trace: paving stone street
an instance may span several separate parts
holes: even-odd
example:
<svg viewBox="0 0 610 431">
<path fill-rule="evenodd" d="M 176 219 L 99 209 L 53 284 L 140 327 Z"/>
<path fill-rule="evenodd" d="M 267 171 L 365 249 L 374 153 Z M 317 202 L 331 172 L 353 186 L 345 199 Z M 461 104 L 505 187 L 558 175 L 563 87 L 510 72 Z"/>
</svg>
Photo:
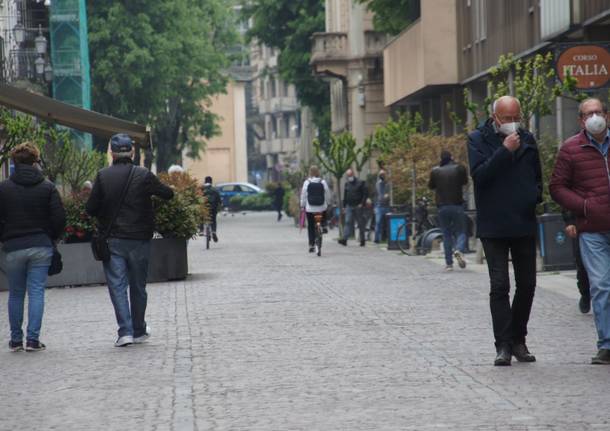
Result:
<svg viewBox="0 0 610 431">
<path fill-rule="evenodd" d="M 513 363 L 513 367 L 493 367 L 494 350 L 488 301 L 488 277 L 482 265 L 471 265 L 465 270 L 445 273 L 439 257 L 411 257 L 370 244 L 363 248 L 353 241 L 345 249 L 332 240 L 338 235 L 336 229 L 327 236 L 322 258 L 306 252 L 306 231 L 300 233 L 289 220 L 276 223 L 272 212 L 220 217 L 219 242 L 206 251 L 202 239 L 189 242 L 190 276 L 186 281 L 148 285 L 148 318 L 153 334 L 148 344 L 115 349 L 116 325 L 106 286 L 48 289 L 42 338 L 48 349 L 40 353 L 10 353 L 6 347 L 8 339 L 7 292 L 0 292 L 0 328 L 2 333 L 0 396 L 0 430 L 397 430 L 610 430 L 609 390 L 610 367 L 588 365 L 596 348 L 592 316 L 579 314 L 573 273 L 541 275 L 532 313 L 528 345 L 539 361 L 533 364 Z"/>
</svg>

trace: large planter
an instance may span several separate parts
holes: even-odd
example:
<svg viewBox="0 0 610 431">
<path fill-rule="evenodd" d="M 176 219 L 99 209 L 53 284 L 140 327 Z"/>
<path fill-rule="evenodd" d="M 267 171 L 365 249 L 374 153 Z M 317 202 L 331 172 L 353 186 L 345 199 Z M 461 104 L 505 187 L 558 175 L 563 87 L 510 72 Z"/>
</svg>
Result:
<svg viewBox="0 0 610 431">
<path fill-rule="evenodd" d="M 59 274 L 48 278 L 47 287 L 79 286 L 83 285 L 106 284 L 102 263 L 94 260 L 89 243 L 72 243 L 70 244 L 60 244 L 58 248 L 63 257 L 64 270 Z M 151 283 L 185 279 L 188 273 L 187 243 L 185 239 L 170 238 L 152 239 L 148 276 L 147 281 Z M 4 270 L 3 263 L 0 264 L 0 290 L 8 290 L 8 285 Z M 4 254 L 0 252 L 0 262 L 4 261 Z"/>
</svg>

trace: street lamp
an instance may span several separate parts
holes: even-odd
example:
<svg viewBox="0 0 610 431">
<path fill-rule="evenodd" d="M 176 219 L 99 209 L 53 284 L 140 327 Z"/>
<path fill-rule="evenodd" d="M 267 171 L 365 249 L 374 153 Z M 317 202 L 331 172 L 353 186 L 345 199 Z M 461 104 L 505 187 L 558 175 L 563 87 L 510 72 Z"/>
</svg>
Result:
<svg viewBox="0 0 610 431">
<path fill-rule="evenodd" d="M 52 81 L 54 76 L 53 73 L 53 69 L 51 64 L 49 60 L 48 59 L 44 67 L 44 78 L 46 82 L 50 82 Z"/>
<path fill-rule="evenodd" d="M 36 50 L 39 55 L 44 55 L 47 51 L 47 39 L 43 36 L 42 32 L 42 28 L 40 24 L 39 26 L 39 33 L 37 37 L 35 39 L 35 44 Z"/>
<path fill-rule="evenodd" d="M 16 43 L 19 44 L 23 43 L 25 40 L 25 28 L 21 23 L 17 23 L 14 28 L 13 31 Z"/>
<path fill-rule="evenodd" d="M 35 61 L 35 69 L 38 76 L 43 76 L 45 71 L 45 61 L 42 57 L 38 57 Z"/>
</svg>

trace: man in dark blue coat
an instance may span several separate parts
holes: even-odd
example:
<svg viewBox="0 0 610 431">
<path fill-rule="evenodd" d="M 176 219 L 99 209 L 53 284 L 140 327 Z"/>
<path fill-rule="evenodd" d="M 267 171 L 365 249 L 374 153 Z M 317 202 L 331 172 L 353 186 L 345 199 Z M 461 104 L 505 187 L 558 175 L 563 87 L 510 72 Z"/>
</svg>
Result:
<svg viewBox="0 0 610 431">
<path fill-rule="evenodd" d="M 533 135 L 519 127 L 522 119 L 520 104 L 516 98 L 504 95 L 493 103 L 493 117 L 469 135 L 468 148 L 471 175 L 473 179 L 477 212 L 477 235 L 482 241 L 488 266 L 491 287 L 490 294 L 490 303 L 497 354 L 494 365 L 510 365 L 512 356 L 523 362 L 534 362 L 535 358 L 528 350 L 525 341 L 529 317 L 533 301 L 536 282 L 536 205 L 542 201 L 542 177 L 538 149 Z M 508 268 L 509 251 L 512 258 L 516 289 L 511 307 L 509 294 L 510 288 Z"/>
</svg>

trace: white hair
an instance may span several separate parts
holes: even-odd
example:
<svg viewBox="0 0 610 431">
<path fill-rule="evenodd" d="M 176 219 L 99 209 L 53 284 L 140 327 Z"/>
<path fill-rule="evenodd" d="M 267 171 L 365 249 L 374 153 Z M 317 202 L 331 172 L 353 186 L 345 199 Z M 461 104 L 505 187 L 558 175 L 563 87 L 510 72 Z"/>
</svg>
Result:
<svg viewBox="0 0 610 431">
<path fill-rule="evenodd" d="M 174 164 L 169 167 L 168 172 L 169 174 L 178 173 L 183 173 L 184 171 L 184 170 L 181 166 Z"/>
<path fill-rule="evenodd" d="M 116 159 L 127 158 L 132 158 L 132 151 L 127 151 L 129 152 L 112 152 L 112 154 Z"/>
<path fill-rule="evenodd" d="M 495 100 L 492 105 L 492 113 L 495 114 L 498 101 L 502 100 L 500 99 L 508 98 L 514 100 L 518 105 L 520 109 L 521 107 L 519 100 L 515 97 L 511 96 L 506 95 L 508 96 L 502 96 Z"/>
</svg>

